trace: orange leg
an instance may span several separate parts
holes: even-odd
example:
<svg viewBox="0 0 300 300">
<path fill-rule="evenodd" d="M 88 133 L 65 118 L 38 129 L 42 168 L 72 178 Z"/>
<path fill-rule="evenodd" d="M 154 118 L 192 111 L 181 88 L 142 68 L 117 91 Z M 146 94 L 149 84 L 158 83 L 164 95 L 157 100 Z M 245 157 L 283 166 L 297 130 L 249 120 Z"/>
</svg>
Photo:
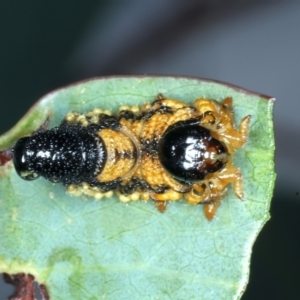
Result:
<svg viewBox="0 0 300 300">
<path fill-rule="evenodd" d="M 221 203 L 221 201 L 214 201 L 216 202 L 205 204 L 204 207 L 204 213 L 206 217 L 208 220 L 212 220 L 213 219 L 218 208 Z"/>
<path fill-rule="evenodd" d="M 233 183 L 234 193 L 238 198 L 243 199 L 243 190 L 242 179 L 240 170 L 232 166 L 227 168 L 226 168 L 219 172 L 207 175 L 205 179 L 196 184 L 194 184 L 191 191 L 185 194 L 185 197 L 188 203 L 193 204 L 205 204 L 205 214 L 208 219 L 212 219 L 225 193 L 226 193 L 227 187 L 230 183 Z"/>
<path fill-rule="evenodd" d="M 163 212 L 166 210 L 167 202 L 169 200 L 173 201 L 182 198 L 182 193 L 180 193 L 170 189 L 165 192 L 161 194 L 151 193 L 151 198 L 155 201 L 155 205 L 158 211 L 162 213 Z"/>
<path fill-rule="evenodd" d="M 155 200 L 155 205 L 157 210 L 162 213 L 166 210 L 167 203 L 168 202 L 164 201 Z"/>
<path fill-rule="evenodd" d="M 155 200 L 162 201 L 167 201 L 169 200 L 174 201 L 179 199 L 182 198 L 182 193 L 177 192 L 171 189 L 170 189 L 160 194 L 154 193 L 150 193 L 151 198 Z"/>
<path fill-rule="evenodd" d="M 234 129 L 234 120 L 232 110 L 232 98 L 226 97 L 222 103 L 215 101 L 201 98 L 196 100 L 194 104 L 199 114 L 202 115 L 201 124 L 203 126 L 210 130 L 213 137 L 222 141 L 227 145 L 229 153 L 234 153 L 235 148 L 239 148 L 244 145 L 247 139 L 249 129 L 249 125 L 251 116 L 250 115 L 243 118 L 240 123 L 238 130 Z"/>
</svg>

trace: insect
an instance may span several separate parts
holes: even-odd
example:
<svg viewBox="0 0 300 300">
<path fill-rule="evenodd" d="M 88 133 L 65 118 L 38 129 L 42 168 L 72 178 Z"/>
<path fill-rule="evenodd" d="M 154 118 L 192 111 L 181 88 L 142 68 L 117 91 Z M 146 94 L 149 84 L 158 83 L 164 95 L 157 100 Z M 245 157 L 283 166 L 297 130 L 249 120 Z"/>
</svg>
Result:
<svg viewBox="0 0 300 300">
<path fill-rule="evenodd" d="M 174 201 L 184 197 L 189 204 L 204 204 L 204 211 L 207 219 L 213 218 L 229 184 L 233 184 L 234 193 L 238 198 L 243 199 L 243 189 L 241 171 L 233 165 L 234 151 L 245 144 L 248 135 L 250 116 L 246 116 L 241 121 L 237 130 L 235 129 L 232 108 L 232 97 L 225 98 L 222 103 L 204 98 L 197 99 L 192 106 L 179 101 L 166 98 L 160 93 L 154 102 L 145 104 L 141 107 L 121 107 L 117 114 L 112 115 L 108 112 L 96 109 L 85 114 L 73 112 L 67 114 L 61 124 L 57 127 L 19 139 L 12 150 L 15 169 L 24 180 L 32 180 L 41 176 L 53 182 L 61 182 L 66 186 L 69 193 L 78 196 L 85 194 L 98 199 L 115 191 L 122 202 L 153 199 L 159 211 L 164 212 L 168 200 Z"/>
</svg>

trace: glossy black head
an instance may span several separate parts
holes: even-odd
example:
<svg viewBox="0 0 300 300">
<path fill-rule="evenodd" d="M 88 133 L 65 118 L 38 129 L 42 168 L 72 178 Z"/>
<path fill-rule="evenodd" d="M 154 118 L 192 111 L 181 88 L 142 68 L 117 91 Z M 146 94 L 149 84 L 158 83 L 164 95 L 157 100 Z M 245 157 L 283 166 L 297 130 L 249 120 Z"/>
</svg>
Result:
<svg viewBox="0 0 300 300">
<path fill-rule="evenodd" d="M 22 138 L 18 140 L 13 149 L 13 160 L 16 170 L 20 177 L 26 180 L 33 180 L 40 176 L 44 177 L 49 180 L 55 182 L 61 182 L 65 184 L 79 183 L 89 178 L 92 178 L 94 174 L 100 172 L 104 165 L 106 157 L 106 151 L 102 140 L 89 133 L 87 129 L 79 126 L 66 126 L 62 127 L 57 127 L 47 131 L 28 137 Z"/>
<path fill-rule="evenodd" d="M 27 158 L 28 154 L 26 152 L 28 151 L 26 145 L 30 140 L 30 138 L 29 137 L 25 137 L 18 140 L 13 149 L 13 160 L 15 168 L 17 172 L 20 177 L 26 180 L 33 180 L 39 177 L 39 175 L 32 170 L 29 169 L 28 164 L 28 160 Z"/>
<path fill-rule="evenodd" d="M 159 146 L 159 158 L 166 171 L 176 179 L 179 181 L 188 183 L 202 180 L 207 174 L 219 171 L 228 161 L 228 154 L 226 146 L 221 142 L 211 136 L 209 130 L 199 125 L 199 122 L 195 119 L 191 119 L 186 121 L 180 121 L 170 126 L 166 131 L 160 141 Z"/>
</svg>

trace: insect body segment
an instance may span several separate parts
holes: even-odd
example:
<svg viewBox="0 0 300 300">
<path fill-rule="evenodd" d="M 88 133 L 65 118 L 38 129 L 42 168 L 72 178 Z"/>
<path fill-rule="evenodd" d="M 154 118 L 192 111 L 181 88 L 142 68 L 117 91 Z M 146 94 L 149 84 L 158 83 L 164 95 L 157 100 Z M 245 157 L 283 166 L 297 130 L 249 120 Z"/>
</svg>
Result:
<svg viewBox="0 0 300 300">
<path fill-rule="evenodd" d="M 22 178 L 29 180 L 42 176 L 54 182 L 61 182 L 67 186 L 68 192 L 77 196 L 84 194 L 99 199 L 109 191 L 115 191 L 123 202 L 141 199 L 147 200 L 151 198 L 155 200 L 158 210 L 163 211 L 168 200 L 177 200 L 183 197 L 191 204 L 205 204 L 205 215 L 209 220 L 213 217 L 229 184 L 233 183 L 234 191 L 237 197 L 243 198 L 242 178 L 239 169 L 233 166 L 233 156 L 236 149 L 244 145 L 247 139 L 250 116 L 243 118 L 238 129 L 234 128 L 231 98 L 227 98 L 221 103 L 214 100 L 199 99 L 191 106 L 179 101 L 166 99 L 160 93 L 154 103 L 132 108 L 124 107 L 114 117 L 107 112 L 96 109 L 86 114 L 69 113 L 60 126 L 19 140 L 13 148 L 15 169 Z"/>
<path fill-rule="evenodd" d="M 83 182 L 85 178 L 93 176 L 102 170 L 106 156 L 106 151 L 102 140 L 95 138 L 93 134 L 86 129 L 77 125 L 73 126 L 67 126 L 63 125 L 52 129 L 35 135 L 31 137 L 24 137 L 17 142 L 14 148 L 14 155 L 13 157 L 15 166 L 18 173 L 23 179 L 31 180 L 36 178 L 42 176 L 51 181 L 56 182 L 61 182 L 67 185 L 73 183 L 77 184 Z"/>
</svg>

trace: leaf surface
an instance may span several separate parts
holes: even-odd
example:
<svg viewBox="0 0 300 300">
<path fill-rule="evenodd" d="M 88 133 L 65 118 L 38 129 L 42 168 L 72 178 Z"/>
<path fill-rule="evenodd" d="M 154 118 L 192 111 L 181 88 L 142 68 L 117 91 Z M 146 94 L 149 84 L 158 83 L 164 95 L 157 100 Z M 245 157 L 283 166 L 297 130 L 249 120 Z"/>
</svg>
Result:
<svg viewBox="0 0 300 300">
<path fill-rule="evenodd" d="M 272 118 L 273 99 L 221 83 L 191 78 L 157 77 L 112 77 L 90 80 L 52 92 L 40 100 L 11 131 L 0 137 L 0 150 L 8 149 L 20 137 L 29 134 L 48 122 L 49 129 L 59 124 L 67 112 L 75 110 L 84 113 L 96 107 L 112 110 L 114 114 L 120 105 L 139 105 L 153 101 L 159 92 L 168 97 L 192 104 L 195 99 L 202 97 L 219 100 L 229 96 L 233 98 L 236 124 L 246 115 L 252 115 L 249 139 L 245 147 L 238 149 L 234 157 L 235 165 L 241 169 L 244 180 L 244 201 L 237 200 L 231 186 L 212 222 L 205 219 L 201 206 L 188 205 L 184 200 L 169 204 L 165 213 L 158 213 L 152 201 L 139 201 L 123 204 L 115 197 L 98 200 L 69 196 L 62 185 L 50 183 L 42 178 L 28 183 L 19 178 L 10 162 L 0 168 L 0 271 L 9 273 L 24 272 L 33 274 L 39 282 L 46 285 L 52 299 L 240 299 L 248 280 L 250 256 L 253 243 L 260 230 L 269 217 L 269 208 L 275 179 L 274 166 L 274 140 Z"/>
</svg>

